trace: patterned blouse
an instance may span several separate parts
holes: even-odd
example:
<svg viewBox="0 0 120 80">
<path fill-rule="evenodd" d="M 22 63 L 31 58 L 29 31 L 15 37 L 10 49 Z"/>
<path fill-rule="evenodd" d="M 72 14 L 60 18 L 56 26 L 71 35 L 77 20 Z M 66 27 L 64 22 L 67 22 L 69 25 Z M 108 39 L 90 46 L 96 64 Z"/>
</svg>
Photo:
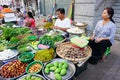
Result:
<svg viewBox="0 0 120 80">
<path fill-rule="evenodd" d="M 107 22 L 104 26 L 103 24 L 103 20 L 100 20 L 97 24 L 93 32 L 95 35 L 95 39 L 98 38 L 109 38 L 110 41 L 113 45 L 114 41 L 114 38 L 116 30 L 116 25 L 111 21 Z"/>
</svg>

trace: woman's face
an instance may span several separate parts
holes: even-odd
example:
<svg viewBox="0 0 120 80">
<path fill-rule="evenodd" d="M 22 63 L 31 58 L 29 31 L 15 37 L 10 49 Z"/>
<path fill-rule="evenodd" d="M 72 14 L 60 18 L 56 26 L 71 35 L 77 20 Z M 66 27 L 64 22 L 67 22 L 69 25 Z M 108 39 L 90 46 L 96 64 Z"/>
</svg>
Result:
<svg viewBox="0 0 120 80">
<path fill-rule="evenodd" d="M 110 19 L 110 15 L 108 14 L 107 10 L 104 10 L 102 14 L 102 18 L 105 19 Z"/>
</svg>

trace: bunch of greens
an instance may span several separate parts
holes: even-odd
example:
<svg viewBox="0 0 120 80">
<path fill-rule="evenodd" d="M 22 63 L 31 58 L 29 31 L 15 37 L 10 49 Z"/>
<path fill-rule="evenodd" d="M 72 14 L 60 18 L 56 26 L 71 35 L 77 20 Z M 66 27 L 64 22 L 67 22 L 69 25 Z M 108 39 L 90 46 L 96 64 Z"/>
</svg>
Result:
<svg viewBox="0 0 120 80">
<path fill-rule="evenodd" d="M 3 27 L 2 30 L 2 35 L 0 37 L 1 40 L 8 40 L 9 41 L 11 37 L 14 37 L 19 35 L 22 34 L 30 33 L 31 31 L 27 28 L 23 27 L 17 28 L 7 27 Z"/>
<path fill-rule="evenodd" d="M 53 48 L 55 48 L 55 42 L 56 42 L 60 41 L 64 39 L 62 35 L 51 36 L 47 35 L 44 35 L 40 37 L 39 40 L 40 45 L 41 44 L 48 45 Z"/>
</svg>

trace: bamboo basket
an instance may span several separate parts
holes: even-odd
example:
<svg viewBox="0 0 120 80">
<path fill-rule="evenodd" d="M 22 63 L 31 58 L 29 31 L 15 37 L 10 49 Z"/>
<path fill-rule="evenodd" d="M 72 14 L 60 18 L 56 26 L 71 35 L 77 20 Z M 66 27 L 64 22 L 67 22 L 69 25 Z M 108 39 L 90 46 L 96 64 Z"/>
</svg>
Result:
<svg viewBox="0 0 120 80">
<path fill-rule="evenodd" d="M 65 43 L 61 43 L 61 44 L 57 46 L 56 51 L 57 55 L 64 59 L 69 60 L 76 63 L 76 62 L 80 62 L 84 61 L 89 58 L 91 57 L 92 50 L 91 49 L 89 46 L 86 46 L 86 48 L 83 52 L 81 49 L 81 52 L 86 54 L 87 56 L 82 58 L 78 58 L 74 57 L 74 53 L 71 57 L 64 56 L 68 53 L 67 52 L 68 49 L 64 47 L 69 47 L 67 48 L 72 47 L 73 47 L 71 42 L 63 42 Z M 63 49 L 62 50 L 62 48 L 63 48 Z"/>
</svg>

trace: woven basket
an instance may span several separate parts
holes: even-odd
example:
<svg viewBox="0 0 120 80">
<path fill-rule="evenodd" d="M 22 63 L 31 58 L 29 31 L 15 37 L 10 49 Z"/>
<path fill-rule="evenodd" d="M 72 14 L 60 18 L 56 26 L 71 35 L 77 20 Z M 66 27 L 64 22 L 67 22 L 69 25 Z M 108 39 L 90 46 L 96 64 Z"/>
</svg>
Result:
<svg viewBox="0 0 120 80">
<path fill-rule="evenodd" d="M 76 26 L 77 22 L 73 22 L 73 24 L 76 28 L 77 27 L 81 29 L 85 29 L 87 27 L 87 23 L 83 22 L 81 22 L 85 25 L 77 25 Z"/>
<path fill-rule="evenodd" d="M 61 44 L 57 46 L 56 51 L 56 52 L 58 55 L 59 56 L 64 59 L 69 60 L 73 62 L 80 62 L 85 60 L 89 58 L 90 57 L 91 57 L 92 50 L 91 49 L 89 46 L 86 46 L 85 50 L 82 51 L 81 49 L 81 51 L 79 50 L 81 52 L 87 55 L 85 56 L 87 57 L 79 58 L 73 57 L 76 55 L 74 54 L 73 53 L 71 57 L 64 56 L 67 54 L 68 54 L 67 51 L 68 49 L 67 48 L 73 47 L 71 44 L 71 42 L 63 42 L 65 43 L 61 43 Z"/>
</svg>

